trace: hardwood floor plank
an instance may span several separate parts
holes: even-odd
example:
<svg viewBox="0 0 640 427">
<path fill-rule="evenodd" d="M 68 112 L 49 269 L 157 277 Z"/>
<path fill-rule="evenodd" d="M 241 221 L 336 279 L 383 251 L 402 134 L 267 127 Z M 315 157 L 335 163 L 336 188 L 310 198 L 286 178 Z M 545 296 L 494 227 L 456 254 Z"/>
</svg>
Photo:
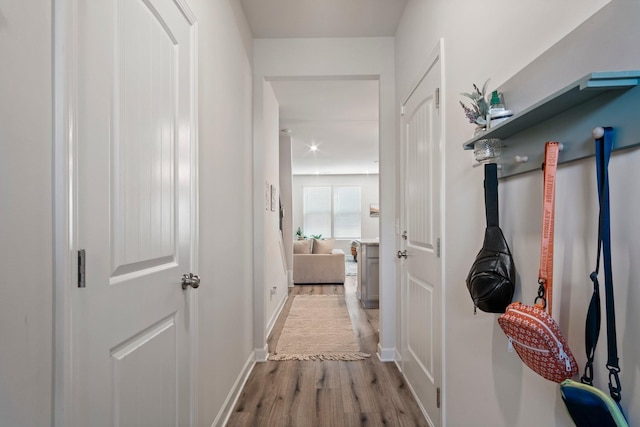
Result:
<svg viewBox="0 0 640 427">
<path fill-rule="evenodd" d="M 316 393 L 317 407 L 316 419 L 318 427 L 344 427 L 344 414 L 342 397 L 339 389 L 333 389 L 325 388 L 323 389 L 317 389 Z"/>
<path fill-rule="evenodd" d="M 290 412 L 292 425 L 301 426 L 313 426 L 317 425 L 315 420 L 316 410 L 316 404 L 315 371 L 312 362 L 298 362 L 298 366 L 294 393 L 292 398 Z"/>
<path fill-rule="evenodd" d="M 230 417 L 226 425 L 228 427 L 245 427 L 254 425 L 253 421 L 254 417 L 253 413 L 243 412 L 233 412 Z"/>
<path fill-rule="evenodd" d="M 316 379 L 316 389 L 326 388 L 331 389 L 340 387 L 340 380 L 339 361 L 316 361 L 315 363 L 316 373 L 315 371 Z"/>
<path fill-rule="evenodd" d="M 379 313 L 377 309 L 363 309 L 356 296 L 357 276 L 347 276 L 345 285 L 302 285 L 289 288 L 289 295 L 343 295 L 361 350 L 371 354 L 370 358 L 359 361 L 270 361 L 256 364 L 241 394 L 227 425 L 233 427 L 326 427 L 393 426 L 420 427 L 428 425 L 395 363 L 382 363 L 375 354 L 379 338 Z M 294 298 L 288 298 L 268 340 L 269 348 L 274 349 Z"/>
</svg>

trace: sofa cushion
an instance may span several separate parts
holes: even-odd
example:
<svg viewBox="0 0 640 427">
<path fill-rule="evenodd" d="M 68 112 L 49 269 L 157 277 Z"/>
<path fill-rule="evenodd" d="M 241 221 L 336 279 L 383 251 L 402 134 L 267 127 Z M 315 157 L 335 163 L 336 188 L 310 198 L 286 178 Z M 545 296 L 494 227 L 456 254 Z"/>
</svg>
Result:
<svg viewBox="0 0 640 427">
<path fill-rule="evenodd" d="M 296 254 L 310 254 L 311 252 L 311 242 L 313 242 L 309 239 L 303 239 L 305 240 L 300 240 L 294 241 L 293 248 L 293 253 Z"/>
<path fill-rule="evenodd" d="M 331 254 L 334 244 L 334 239 L 322 240 L 314 239 L 313 242 L 312 254 Z"/>
</svg>

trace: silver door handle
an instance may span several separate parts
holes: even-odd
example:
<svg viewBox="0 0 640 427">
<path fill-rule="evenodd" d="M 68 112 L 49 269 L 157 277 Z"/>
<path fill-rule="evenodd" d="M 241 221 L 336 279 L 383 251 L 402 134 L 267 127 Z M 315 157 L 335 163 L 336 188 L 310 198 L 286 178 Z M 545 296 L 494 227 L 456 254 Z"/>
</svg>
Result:
<svg viewBox="0 0 640 427">
<path fill-rule="evenodd" d="M 187 274 L 183 274 L 182 279 L 182 289 L 185 290 L 190 286 L 195 289 L 197 289 L 200 285 L 200 280 L 199 276 L 192 274 L 194 273 L 189 273 Z"/>
<path fill-rule="evenodd" d="M 399 251 L 397 252 L 397 256 L 398 258 L 402 258 L 404 257 L 406 259 L 408 255 L 407 254 L 407 250 L 403 250 L 405 251 Z"/>
</svg>

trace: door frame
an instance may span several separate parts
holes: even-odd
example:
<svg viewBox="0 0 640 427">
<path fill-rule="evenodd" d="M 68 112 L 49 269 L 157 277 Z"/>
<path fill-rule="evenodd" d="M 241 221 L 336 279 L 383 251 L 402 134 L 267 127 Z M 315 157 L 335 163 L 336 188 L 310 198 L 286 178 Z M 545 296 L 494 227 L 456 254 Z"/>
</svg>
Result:
<svg viewBox="0 0 640 427">
<path fill-rule="evenodd" d="M 433 67 L 435 63 L 439 61 L 440 71 L 439 97 L 440 121 L 440 166 L 439 170 L 440 188 L 440 223 L 438 232 L 440 237 L 440 284 L 441 288 L 440 313 L 440 321 L 441 329 L 440 333 L 441 371 L 440 425 L 446 425 L 446 401 L 444 392 L 446 385 L 446 355 L 445 314 L 444 292 L 445 274 L 444 269 L 446 248 L 445 224 L 446 220 L 445 211 L 445 171 L 446 109 L 444 38 L 440 38 L 430 53 L 426 56 L 410 89 L 402 99 L 399 110 L 400 146 L 398 159 L 399 189 L 398 223 L 401 227 L 398 231 L 398 247 L 405 249 L 405 243 L 400 234 L 406 229 L 406 218 L 404 207 L 406 196 L 405 191 L 406 177 L 403 166 L 406 153 L 402 125 L 402 115 L 404 107 L 421 82 Z M 396 363 L 404 375 L 404 364 L 403 357 L 407 340 L 407 326 L 405 318 L 406 302 L 405 294 L 407 286 L 403 272 L 403 267 L 399 264 L 397 271 L 400 288 L 398 294 L 401 309 L 399 315 L 400 334 L 398 342 L 400 346 L 397 356 Z M 411 386 L 409 386 L 414 397 L 419 402 Z"/>
<path fill-rule="evenodd" d="M 53 20 L 53 53 L 52 78 L 53 86 L 52 197 L 53 227 L 53 361 L 53 405 L 52 426 L 57 427 L 73 426 L 75 422 L 72 409 L 77 384 L 73 375 L 72 354 L 72 288 L 77 281 L 77 178 L 77 170 L 75 163 L 77 156 L 77 108 L 76 101 L 78 93 L 77 74 L 78 64 L 77 45 L 78 23 L 78 0 L 53 0 L 52 8 Z M 190 91 L 191 107 L 191 213 L 191 271 L 198 272 L 199 225 L 198 208 L 199 181 L 198 164 L 198 21 L 186 0 L 173 0 L 191 27 L 191 49 L 189 56 L 192 74 Z M 191 327 L 189 339 L 190 367 L 190 413 L 191 425 L 197 425 L 198 405 L 198 292 L 189 292 L 189 320 Z"/>
</svg>

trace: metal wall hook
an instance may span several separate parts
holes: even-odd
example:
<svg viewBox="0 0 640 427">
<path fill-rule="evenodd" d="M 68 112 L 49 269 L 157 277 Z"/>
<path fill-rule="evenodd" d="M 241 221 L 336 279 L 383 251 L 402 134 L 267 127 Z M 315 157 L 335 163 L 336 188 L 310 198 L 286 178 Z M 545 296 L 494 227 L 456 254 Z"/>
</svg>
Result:
<svg viewBox="0 0 640 427">
<path fill-rule="evenodd" d="M 513 160 L 514 160 L 515 163 L 524 163 L 528 162 L 529 158 L 527 155 L 516 155 Z"/>
</svg>

